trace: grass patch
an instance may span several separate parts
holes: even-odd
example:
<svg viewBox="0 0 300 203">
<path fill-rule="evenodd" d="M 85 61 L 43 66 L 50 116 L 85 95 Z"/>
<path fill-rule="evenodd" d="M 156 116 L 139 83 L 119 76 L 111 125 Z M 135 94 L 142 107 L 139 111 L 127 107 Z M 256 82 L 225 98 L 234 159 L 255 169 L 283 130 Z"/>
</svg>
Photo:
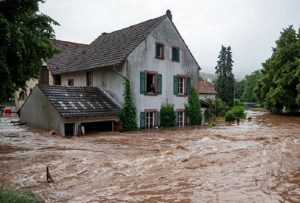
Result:
<svg viewBox="0 0 300 203">
<path fill-rule="evenodd" d="M 0 190 L 0 202 L 3 203 L 42 203 L 43 201 L 41 200 L 35 195 L 31 192 L 15 189 L 10 189 L 3 187 L 1 187 Z"/>
</svg>

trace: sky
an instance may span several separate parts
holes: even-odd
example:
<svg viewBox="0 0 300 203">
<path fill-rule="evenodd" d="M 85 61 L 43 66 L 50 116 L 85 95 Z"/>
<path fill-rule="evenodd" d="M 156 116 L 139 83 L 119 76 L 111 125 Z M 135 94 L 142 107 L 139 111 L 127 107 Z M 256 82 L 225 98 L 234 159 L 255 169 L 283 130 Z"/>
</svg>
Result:
<svg viewBox="0 0 300 203">
<path fill-rule="evenodd" d="M 55 33 L 57 39 L 88 44 L 104 32 L 110 32 L 130 26 L 165 14 L 167 9 L 171 10 L 173 17 L 173 21 L 201 68 L 201 72 L 214 73 L 220 50 L 222 45 L 227 46 L 231 46 L 234 61 L 233 72 L 237 79 L 242 79 L 245 75 L 250 74 L 254 71 L 262 68 L 262 63 L 271 56 L 272 51 L 272 47 L 275 47 L 275 41 L 279 38 L 281 30 L 292 24 L 297 31 L 300 27 L 300 0 L 187 0 L 183 1 L 167 0 L 52 0 L 46 0 L 45 3 L 40 5 L 40 12 L 50 16 L 60 24 L 60 26 L 54 26 Z"/>
</svg>

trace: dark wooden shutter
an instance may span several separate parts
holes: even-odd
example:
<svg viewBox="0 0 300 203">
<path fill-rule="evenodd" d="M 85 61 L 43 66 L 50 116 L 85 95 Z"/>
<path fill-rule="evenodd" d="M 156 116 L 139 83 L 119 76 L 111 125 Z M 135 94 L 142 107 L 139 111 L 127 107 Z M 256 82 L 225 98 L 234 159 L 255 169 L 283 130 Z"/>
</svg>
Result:
<svg viewBox="0 0 300 203">
<path fill-rule="evenodd" d="M 162 94 L 162 74 L 157 74 L 157 92 L 158 94 Z"/>
<path fill-rule="evenodd" d="M 145 78 L 145 72 L 140 72 L 140 92 L 141 94 L 145 94 L 146 90 L 146 86 L 145 83 L 146 85 Z"/>
<path fill-rule="evenodd" d="M 140 112 L 140 127 L 141 129 L 145 128 L 145 112 Z"/>
<path fill-rule="evenodd" d="M 178 95 L 178 77 L 176 76 L 174 76 L 173 83 L 173 93 L 174 95 Z"/>
<path fill-rule="evenodd" d="M 191 86 L 191 78 L 189 77 L 187 77 L 187 94 L 190 94 L 191 92 L 192 87 Z"/>
</svg>

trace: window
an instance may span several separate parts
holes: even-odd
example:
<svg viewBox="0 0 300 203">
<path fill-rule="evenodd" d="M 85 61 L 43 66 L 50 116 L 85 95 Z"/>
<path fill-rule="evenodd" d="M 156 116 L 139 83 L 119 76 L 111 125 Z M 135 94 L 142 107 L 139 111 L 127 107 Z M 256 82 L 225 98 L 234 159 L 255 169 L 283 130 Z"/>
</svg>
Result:
<svg viewBox="0 0 300 203">
<path fill-rule="evenodd" d="M 154 126 L 154 116 L 155 112 L 146 112 L 146 128 L 153 128 Z"/>
<path fill-rule="evenodd" d="M 177 111 L 177 126 L 184 126 L 185 124 L 184 111 Z"/>
<path fill-rule="evenodd" d="M 189 77 L 182 75 L 181 75 L 174 76 L 173 88 L 174 94 L 174 95 L 181 96 L 186 96 L 189 92 L 191 88 L 191 82 Z"/>
<path fill-rule="evenodd" d="M 155 58 L 159 59 L 164 60 L 164 45 L 161 43 L 156 43 L 155 54 Z"/>
<path fill-rule="evenodd" d="M 54 83 L 54 85 L 61 85 L 61 76 L 59 75 L 53 75 Z"/>
<path fill-rule="evenodd" d="M 146 93 L 148 94 L 152 94 L 156 93 L 157 87 L 156 78 L 156 74 L 154 73 L 146 73 Z"/>
<path fill-rule="evenodd" d="M 69 79 L 68 82 L 68 86 L 74 86 L 74 79 Z"/>
<path fill-rule="evenodd" d="M 176 62 L 180 62 L 180 49 L 177 47 L 172 47 L 172 61 Z"/>
<path fill-rule="evenodd" d="M 140 90 L 141 94 L 150 95 L 154 95 L 161 94 L 162 88 L 162 76 L 161 74 L 157 74 L 157 72 L 140 72 Z"/>
<path fill-rule="evenodd" d="M 157 110 L 153 109 L 147 109 L 149 110 L 145 110 L 145 112 L 140 112 L 140 128 L 152 128 L 160 125 L 160 114 Z"/>
<path fill-rule="evenodd" d="M 92 72 L 86 72 L 86 86 L 93 86 L 93 76 Z"/>
<path fill-rule="evenodd" d="M 184 77 L 178 77 L 178 95 L 184 95 L 185 93 L 185 82 L 186 78 Z"/>
</svg>

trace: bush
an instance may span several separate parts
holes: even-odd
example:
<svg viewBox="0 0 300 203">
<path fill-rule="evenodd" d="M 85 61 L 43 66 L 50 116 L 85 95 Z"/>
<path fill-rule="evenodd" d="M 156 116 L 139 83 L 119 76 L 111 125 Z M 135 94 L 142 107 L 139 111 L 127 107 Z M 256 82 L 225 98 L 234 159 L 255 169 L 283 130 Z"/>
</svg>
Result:
<svg viewBox="0 0 300 203">
<path fill-rule="evenodd" d="M 160 111 L 161 117 L 161 126 L 164 127 L 168 127 L 175 126 L 176 116 L 176 114 L 174 110 L 174 105 L 172 104 L 164 103 L 166 104 L 162 104 L 161 107 Z"/>
<path fill-rule="evenodd" d="M 137 130 L 136 112 L 136 108 L 133 102 L 132 96 L 131 93 L 129 80 L 125 80 L 124 85 L 125 85 L 124 94 L 124 102 L 121 109 L 120 114 L 120 119 L 124 128 L 122 129 L 126 131 Z"/>
<path fill-rule="evenodd" d="M 225 116 L 225 121 L 230 121 L 228 122 L 235 121 L 235 118 L 232 112 L 230 111 L 228 111 Z"/>
<path fill-rule="evenodd" d="M 245 107 L 240 105 L 235 105 L 237 106 L 233 106 L 226 114 L 225 117 L 225 121 L 234 121 L 236 119 L 244 119 L 246 116 L 245 111 Z"/>
<path fill-rule="evenodd" d="M 198 93 L 195 89 L 192 89 L 190 94 L 188 96 L 188 102 L 185 106 L 186 112 L 189 119 L 189 124 L 192 125 L 201 125 L 202 121 L 202 116 L 200 102 L 199 98 Z"/>
<path fill-rule="evenodd" d="M 0 187 L 0 202 L 3 203 L 38 203 L 42 202 L 37 196 L 30 192 L 18 190 L 13 190 L 2 187 L 1 189 Z"/>
<path fill-rule="evenodd" d="M 211 113 L 216 116 L 225 116 L 225 115 L 229 108 L 225 102 L 218 98 L 214 98 L 216 99 L 207 99 L 207 101 L 210 105 L 211 107 Z"/>
</svg>

